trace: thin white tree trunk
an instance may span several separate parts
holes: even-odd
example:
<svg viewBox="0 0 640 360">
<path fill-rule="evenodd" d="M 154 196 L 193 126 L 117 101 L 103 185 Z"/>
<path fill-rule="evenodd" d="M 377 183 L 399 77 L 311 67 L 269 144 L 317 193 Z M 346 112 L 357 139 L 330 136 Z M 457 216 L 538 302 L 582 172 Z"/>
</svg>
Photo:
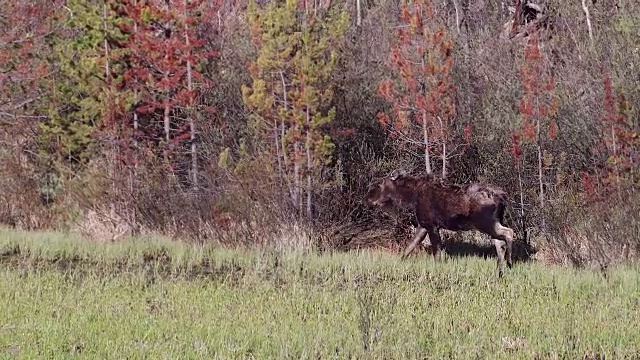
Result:
<svg viewBox="0 0 640 360">
<path fill-rule="evenodd" d="M 460 26 L 460 15 L 461 11 L 460 6 L 458 2 L 458 0 L 453 0 L 454 7 L 455 11 L 456 24 L 456 28 L 459 35 L 461 33 Z"/>
<path fill-rule="evenodd" d="M 107 37 L 108 28 L 107 23 L 107 6 L 106 2 L 103 6 L 103 21 L 104 41 L 105 63 L 105 74 L 107 79 L 110 80 L 111 76 L 110 68 L 109 55 L 109 49 Z"/>
<path fill-rule="evenodd" d="M 427 174 L 432 174 L 432 170 L 430 158 L 430 143 L 428 133 L 428 117 L 427 110 L 423 108 L 424 109 L 420 109 L 422 117 L 423 142 L 425 154 L 425 167 Z M 422 72 L 424 75 L 426 71 L 425 66 L 424 57 L 421 61 Z"/>
<path fill-rule="evenodd" d="M 130 193 L 129 200 L 133 203 L 130 207 L 131 215 L 131 222 L 137 229 L 137 211 L 135 201 L 136 197 L 136 188 L 138 176 L 138 151 L 139 145 L 137 140 L 137 136 L 139 127 L 139 120 L 137 112 L 137 109 L 134 108 L 133 115 L 133 152 L 134 150 L 133 159 L 134 163 L 133 166 L 133 170 L 130 174 Z M 134 29 L 134 34 L 137 34 L 138 29 L 137 25 L 137 21 L 134 21 L 133 27 Z M 134 89 L 134 98 L 137 103 L 138 100 L 138 91 Z M 133 0 L 133 5 L 137 7 L 137 0 Z"/>
<path fill-rule="evenodd" d="M 112 144 L 112 153 L 109 157 L 109 168 L 112 191 L 112 197 L 109 207 L 111 220 L 115 218 L 116 210 L 113 198 L 117 192 L 115 175 L 116 173 L 116 163 L 115 159 L 117 152 L 117 147 L 115 139 L 116 133 L 115 124 L 111 124 L 113 125 L 111 140 Z M 105 70 L 105 79 L 110 86 L 111 80 L 111 74 L 109 56 L 109 47 L 107 37 L 108 30 L 107 21 L 107 5 L 106 2 L 103 6 L 103 20 L 104 42 Z M 107 111 L 110 118 L 109 120 L 112 120 L 113 115 L 111 92 L 111 88 L 107 87 Z"/>
<path fill-rule="evenodd" d="M 282 176 L 284 174 L 283 163 L 286 165 L 286 153 L 284 148 L 282 148 L 281 139 L 283 139 L 285 134 L 285 124 L 282 120 L 281 129 L 281 136 L 278 136 L 278 126 L 277 122 L 274 124 L 275 128 L 274 130 L 276 139 L 275 138 L 276 152 L 279 172 Z M 288 107 L 287 86 L 286 80 L 284 76 L 284 73 L 281 69 L 280 74 L 283 92 L 283 104 L 285 115 L 288 111 Z"/>
<path fill-rule="evenodd" d="M 137 169 L 138 155 L 137 151 L 138 149 L 137 134 L 139 126 L 139 120 L 138 115 L 136 110 L 134 108 L 133 117 L 133 125 L 134 131 L 133 135 L 134 139 L 134 152 L 135 150 L 134 159 L 134 175 L 137 179 Z M 138 28 L 135 20 L 133 26 L 134 30 L 134 34 L 138 34 L 137 33 Z M 138 91 L 134 89 L 134 98 L 138 101 Z M 133 0 L 133 5 L 137 7 L 137 0 Z"/>
<path fill-rule="evenodd" d="M 138 152 L 139 146 L 137 138 L 139 127 L 139 120 L 137 111 L 134 107 L 133 116 L 133 132 L 132 136 L 133 138 L 133 168 L 130 178 L 130 194 L 129 199 L 131 203 L 130 209 L 131 213 L 131 222 L 137 229 L 137 208 L 134 200 L 137 198 L 136 191 L 138 176 Z M 138 29 L 137 25 L 137 21 L 134 21 L 134 34 L 137 34 Z M 138 100 L 138 91 L 134 89 L 134 98 L 137 103 Z M 133 0 L 133 5 L 137 7 L 137 0 Z"/>
<path fill-rule="evenodd" d="M 311 119 L 308 106 L 306 112 L 307 134 L 306 145 L 307 171 L 307 199 L 306 208 L 308 220 L 311 221 L 313 217 L 312 210 L 312 171 L 313 167 L 312 160 L 312 141 L 311 136 L 312 132 L 311 127 Z"/>
<path fill-rule="evenodd" d="M 169 140 L 170 142 L 170 109 L 168 97 L 168 93 L 167 95 L 167 99 L 165 99 L 164 104 L 164 109 L 163 120 L 164 126 L 165 140 L 168 146 Z"/>
<path fill-rule="evenodd" d="M 539 199 L 540 207 L 541 211 L 544 211 L 545 207 L 544 184 L 543 173 L 543 155 L 541 141 L 541 129 L 540 118 L 538 115 L 536 118 L 537 146 L 538 160 L 538 169 L 539 191 Z M 544 213 L 541 217 L 542 228 L 545 228 L 545 218 Z"/>
<path fill-rule="evenodd" d="M 442 178 L 444 179 L 446 178 L 447 170 L 447 152 L 446 141 L 445 130 L 445 126 L 444 122 L 440 116 L 438 116 L 438 119 L 440 124 L 442 136 L 442 145 L 441 143 L 442 149 L 441 159 L 442 163 Z"/>
<path fill-rule="evenodd" d="M 361 26 L 361 1 L 363 0 L 356 0 L 356 4 L 357 20 L 357 26 Z"/>
<path fill-rule="evenodd" d="M 586 0 L 581 0 L 583 10 L 585 14 L 588 32 L 590 40 L 591 45 L 593 46 L 593 34 L 591 21 L 590 14 L 588 7 L 586 3 Z"/>
<path fill-rule="evenodd" d="M 170 108 L 169 103 L 170 99 L 170 95 L 168 92 L 163 95 L 165 96 L 164 101 L 164 112 L 163 117 L 165 137 L 165 141 L 166 141 L 164 154 L 166 166 L 170 165 L 169 164 L 169 146 L 171 138 L 170 135 Z M 166 10 L 169 11 L 170 9 L 170 2 L 166 0 Z M 165 71 L 164 74 L 165 79 L 168 79 L 169 75 L 169 71 Z M 165 40 L 168 40 L 168 38 L 165 34 Z"/>
<path fill-rule="evenodd" d="M 611 128 L 612 144 L 613 149 L 614 165 L 614 170 L 616 181 L 616 185 L 619 195 L 620 185 L 620 178 L 618 166 L 617 151 L 617 144 L 615 130 L 614 126 L 612 124 Z"/>
<path fill-rule="evenodd" d="M 165 94 L 166 97 L 164 101 L 164 108 L 163 121 L 164 125 L 165 141 L 164 158 L 166 165 L 168 165 L 169 157 L 170 130 L 170 110 L 169 103 L 168 94 Z"/>
<path fill-rule="evenodd" d="M 442 147 L 442 177 L 443 179 L 446 178 L 447 172 L 447 165 L 446 156 L 447 152 L 446 147 L 446 141 L 443 140 Z"/>
<path fill-rule="evenodd" d="M 300 141 L 296 140 L 294 143 L 293 166 L 294 166 L 294 187 L 293 200 L 296 208 L 299 212 L 301 209 L 301 199 L 300 195 L 301 191 L 300 161 Z M 296 136 L 298 135 L 298 131 L 297 126 L 295 128 L 296 132 Z"/>
<path fill-rule="evenodd" d="M 537 145 L 538 157 L 538 166 L 539 188 L 539 200 L 541 208 L 544 208 L 545 200 L 544 192 L 543 171 L 543 157 L 542 148 L 540 144 Z"/>
<path fill-rule="evenodd" d="M 280 147 L 280 143 L 279 126 L 278 121 L 276 118 L 273 123 L 274 143 L 274 144 L 276 151 L 277 162 L 278 170 L 278 174 L 282 175 L 283 173 L 282 159 Z"/>
<path fill-rule="evenodd" d="M 198 190 L 198 158 L 196 140 L 196 126 L 192 114 L 193 98 L 190 94 L 189 102 L 189 108 L 187 112 L 190 129 L 191 157 L 192 162 L 191 165 L 192 184 L 194 192 Z M 186 12 L 188 1 L 184 0 L 184 5 L 185 9 L 183 14 L 185 22 L 185 43 L 188 49 L 188 55 L 190 55 L 190 49 L 189 28 L 186 20 L 188 15 Z M 187 86 L 189 93 L 191 94 L 193 90 L 192 71 L 192 67 L 190 59 L 187 59 Z"/>
<path fill-rule="evenodd" d="M 423 137 L 423 141 L 425 149 L 425 165 L 427 174 L 432 174 L 432 169 L 430 159 L 430 149 L 429 151 L 430 146 L 428 134 L 428 121 L 426 109 L 422 109 L 422 117 Z"/>
<path fill-rule="evenodd" d="M 630 167 L 630 179 L 631 191 L 635 193 L 635 165 L 634 161 L 633 154 L 631 154 L 629 155 Z"/>
<path fill-rule="evenodd" d="M 526 227 L 525 215 L 524 206 L 524 199 L 523 184 L 521 170 L 521 166 L 519 162 L 517 165 L 518 179 L 519 191 L 520 213 L 520 221 L 523 233 L 523 235 L 525 238 L 525 242 L 529 243 L 528 242 Z M 516 160 L 519 161 L 521 160 Z"/>
<path fill-rule="evenodd" d="M 282 153 L 283 169 L 282 174 L 286 173 L 284 169 L 288 166 L 288 158 L 286 150 L 286 145 L 283 140 L 285 138 L 286 132 L 286 125 L 284 119 L 281 120 L 280 129 L 280 137 L 279 144 Z"/>
</svg>

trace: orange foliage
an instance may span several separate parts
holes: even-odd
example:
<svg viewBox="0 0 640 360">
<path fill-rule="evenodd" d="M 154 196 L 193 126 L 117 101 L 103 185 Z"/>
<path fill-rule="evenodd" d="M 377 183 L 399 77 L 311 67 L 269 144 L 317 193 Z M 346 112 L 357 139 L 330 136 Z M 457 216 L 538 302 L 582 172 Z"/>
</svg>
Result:
<svg viewBox="0 0 640 360">
<path fill-rule="evenodd" d="M 536 127 L 539 122 L 541 129 L 540 134 L 548 134 L 548 139 L 555 139 L 557 132 L 555 117 L 557 115 L 558 103 L 558 96 L 554 93 L 555 87 L 555 78 L 552 74 L 546 75 L 544 68 L 543 58 L 540 50 L 537 36 L 534 34 L 530 38 L 525 50 L 525 63 L 520 72 L 522 80 L 523 95 L 519 104 L 519 112 L 522 120 L 520 131 L 522 138 L 532 141 L 539 141 Z"/>
<path fill-rule="evenodd" d="M 411 3 L 403 3 L 401 13 L 401 25 L 395 31 L 395 41 L 389 54 L 389 66 L 398 80 L 395 87 L 392 80 L 384 80 L 379 85 L 377 93 L 393 105 L 394 127 L 391 131 L 402 131 L 404 137 L 415 138 L 423 141 L 423 122 L 426 116 L 430 143 L 447 142 L 449 122 L 455 113 L 455 88 L 451 77 L 454 61 L 452 54 L 453 43 L 449 38 L 445 27 L 436 22 L 430 1 L 416 0 Z M 386 127 L 390 124 L 389 115 L 378 115 L 378 121 Z"/>
<path fill-rule="evenodd" d="M 522 154 L 522 151 L 519 144 L 519 135 L 514 133 L 512 136 L 512 144 L 511 148 L 513 157 L 516 162 L 518 163 Z"/>
<path fill-rule="evenodd" d="M 464 128 L 464 138 L 466 143 L 468 144 L 470 143 L 471 131 L 471 124 L 469 123 L 467 123 Z"/>
<path fill-rule="evenodd" d="M 605 153 L 607 160 L 604 164 L 607 170 L 603 175 L 601 181 L 606 185 L 616 184 L 615 189 L 619 189 L 620 185 L 624 183 L 634 186 L 637 180 L 633 178 L 633 174 L 640 159 L 640 143 L 637 132 L 634 131 L 633 125 L 629 123 L 625 109 L 630 108 L 622 94 L 616 94 L 613 89 L 612 81 L 608 73 L 604 76 L 603 85 L 605 94 L 604 99 L 604 115 L 601 121 L 602 135 L 603 145 L 600 151 Z"/>
<path fill-rule="evenodd" d="M 549 129 L 549 133 L 548 135 L 550 139 L 555 139 L 557 135 L 557 125 L 554 119 L 550 122 Z"/>
<path fill-rule="evenodd" d="M 378 121 L 381 125 L 382 127 L 386 129 L 389 125 L 390 120 L 389 115 L 383 112 L 378 112 L 376 116 L 377 116 Z"/>
</svg>

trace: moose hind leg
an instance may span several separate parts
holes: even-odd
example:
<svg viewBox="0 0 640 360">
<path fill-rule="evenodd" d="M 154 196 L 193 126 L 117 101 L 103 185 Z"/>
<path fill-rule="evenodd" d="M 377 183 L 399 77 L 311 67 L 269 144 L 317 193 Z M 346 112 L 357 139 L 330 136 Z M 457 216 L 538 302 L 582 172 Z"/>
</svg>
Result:
<svg viewBox="0 0 640 360">
<path fill-rule="evenodd" d="M 407 246 L 401 258 L 403 261 L 414 249 L 427 235 L 427 231 L 426 229 L 422 227 L 418 227 L 418 228 L 412 239 L 411 243 Z"/>
<path fill-rule="evenodd" d="M 498 238 L 506 242 L 506 259 L 507 265 L 510 269 L 513 265 L 513 261 L 512 257 L 513 249 L 514 235 L 515 235 L 514 231 L 510 228 L 502 225 L 498 222 L 494 226 L 494 232 L 499 236 Z"/>
</svg>

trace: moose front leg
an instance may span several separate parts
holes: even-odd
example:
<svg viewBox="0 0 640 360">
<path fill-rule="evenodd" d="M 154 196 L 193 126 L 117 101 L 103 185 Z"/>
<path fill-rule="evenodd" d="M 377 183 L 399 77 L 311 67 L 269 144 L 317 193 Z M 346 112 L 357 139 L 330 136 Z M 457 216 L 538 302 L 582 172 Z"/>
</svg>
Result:
<svg viewBox="0 0 640 360">
<path fill-rule="evenodd" d="M 426 236 L 427 236 L 428 232 L 425 228 L 419 226 L 414 235 L 411 242 L 407 247 L 404 252 L 401 258 L 403 260 L 412 252 L 417 245 L 423 241 Z"/>
<path fill-rule="evenodd" d="M 503 275 L 505 266 L 505 262 L 508 267 L 511 268 L 513 264 L 512 254 L 513 250 L 514 233 L 513 230 L 500 224 L 499 222 L 495 222 L 493 229 L 494 240 L 498 257 L 498 269 L 500 278 Z"/>
<path fill-rule="evenodd" d="M 481 231 L 493 238 L 494 245 L 496 249 L 497 257 L 498 276 L 502 277 L 505 270 L 505 262 L 510 268 L 512 265 L 512 253 L 514 233 L 512 229 L 502 226 L 499 222 L 495 221 L 490 226 L 482 228 Z"/>
<path fill-rule="evenodd" d="M 443 256 L 442 253 L 442 242 L 438 227 L 436 228 L 428 231 L 428 233 L 432 247 L 434 251 L 434 256 L 436 260 L 441 260 Z"/>
</svg>

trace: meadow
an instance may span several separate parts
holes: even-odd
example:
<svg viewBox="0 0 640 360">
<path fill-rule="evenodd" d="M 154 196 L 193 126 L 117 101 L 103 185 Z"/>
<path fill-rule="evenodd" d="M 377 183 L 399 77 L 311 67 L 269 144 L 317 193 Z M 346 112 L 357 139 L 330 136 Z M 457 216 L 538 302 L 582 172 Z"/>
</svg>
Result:
<svg viewBox="0 0 640 360">
<path fill-rule="evenodd" d="M 402 262 L 397 254 L 370 250 L 322 253 L 298 250 L 273 250 L 268 248 L 232 249 L 211 245 L 197 245 L 157 238 L 139 238 L 110 243 L 91 242 L 69 234 L 50 232 L 30 233 L 0 228 L 0 357 L 17 359 L 50 358 L 166 359 L 189 358 L 240 359 L 311 358 L 334 359 L 476 358 L 601 359 L 640 358 L 640 266 L 631 264 L 602 271 L 556 267 L 534 263 L 518 263 L 501 278 L 497 278 L 495 260 L 476 257 L 450 257 L 438 264 L 422 253 Z"/>
</svg>

